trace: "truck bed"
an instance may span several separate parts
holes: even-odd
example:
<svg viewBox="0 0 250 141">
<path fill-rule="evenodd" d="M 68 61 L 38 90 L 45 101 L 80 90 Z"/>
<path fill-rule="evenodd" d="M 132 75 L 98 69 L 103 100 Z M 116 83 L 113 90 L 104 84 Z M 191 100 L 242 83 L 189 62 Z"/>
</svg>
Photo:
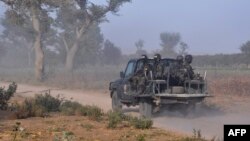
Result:
<svg viewBox="0 0 250 141">
<path fill-rule="evenodd" d="M 138 97 L 157 97 L 172 98 L 199 98 L 212 97 L 212 95 L 208 94 L 175 94 L 163 93 L 161 93 L 159 94 L 150 95 L 152 94 L 139 95 Z"/>
</svg>

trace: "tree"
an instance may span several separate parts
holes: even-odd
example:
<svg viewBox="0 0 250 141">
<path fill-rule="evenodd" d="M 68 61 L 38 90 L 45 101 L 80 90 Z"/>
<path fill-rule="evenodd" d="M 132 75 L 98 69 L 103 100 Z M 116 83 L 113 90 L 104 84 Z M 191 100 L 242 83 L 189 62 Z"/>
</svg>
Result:
<svg viewBox="0 0 250 141">
<path fill-rule="evenodd" d="M 179 33 L 173 33 L 165 32 L 160 34 L 161 44 L 160 44 L 162 48 L 162 54 L 173 57 L 174 56 L 176 55 L 175 47 L 177 46 L 181 39 L 181 37 Z"/>
<path fill-rule="evenodd" d="M 63 41 L 67 51 L 66 55 L 66 59 L 65 66 L 66 71 L 72 71 L 73 69 L 73 65 L 76 57 L 75 57 L 80 48 L 82 48 L 83 47 L 79 45 L 82 39 L 89 29 L 93 24 L 98 24 L 106 20 L 105 15 L 110 12 L 114 14 L 118 12 L 119 8 L 122 4 L 126 2 L 130 2 L 130 0 L 110 0 L 108 1 L 106 6 L 102 5 L 98 5 L 90 2 L 87 0 L 71 0 L 71 3 L 68 3 L 62 7 L 58 13 L 58 17 L 57 21 L 61 26 L 63 30 L 62 34 L 63 38 Z M 69 28 L 65 28 L 66 25 L 71 25 L 67 27 Z M 69 14 L 68 16 L 66 15 Z M 74 20 L 71 19 L 73 18 Z"/>
<path fill-rule="evenodd" d="M 250 61 L 249 62 L 250 58 L 250 41 L 247 41 L 247 42 L 243 44 L 240 48 L 241 51 L 244 55 L 244 61 L 243 62 L 247 64 L 247 67 L 249 65 Z"/>
<path fill-rule="evenodd" d="M 87 64 L 89 64 L 93 65 L 97 63 L 101 60 L 103 44 L 104 37 L 103 36 L 101 33 L 101 31 L 100 27 L 96 24 L 95 24 L 91 26 L 86 34 L 82 39 L 78 45 L 82 47 L 80 48 L 76 55 L 76 60 L 75 58 L 74 65 L 77 66 L 83 66 Z"/>
<path fill-rule="evenodd" d="M 137 50 L 136 51 L 136 55 L 141 56 L 139 55 L 147 54 L 147 51 L 143 49 L 144 45 L 144 40 L 140 39 L 139 40 L 135 42 L 135 45 Z"/>
<path fill-rule="evenodd" d="M 13 83 L 9 85 L 8 89 L 6 90 L 2 87 L 0 87 L 0 110 L 7 110 L 8 106 L 8 101 L 9 101 L 12 96 L 13 98 L 14 93 L 16 92 L 17 86 L 14 82 Z"/>
<path fill-rule="evenodd" d="M 9 63 L 12 63 L 10 58 L 10 54 L 13 58 L 13 54 L 17 60 L 16 61 L 17 64 L 22 64 L 22 65 L 27 67 L 27 65 L 23 63 L 25 61 L 30 66 L 32 61 L 31 56 L 31 55 L 33 51 L 32 47 L 32 43 L 34 39 L 33 37 L 34 35 L 33 29 L 30 20 L 25 19 L 28 17 L 24 17 L 20 16 L 21 12 L 17 13 L 14 9 L 8 9 L 5 13 L 3 18 L 1 18 L 1 25 L 3 28 L 3 30 L 0 36 L 2 44 L 4 45 L 6 49 L 8 54 L 7 58 Z M 22 57 L 22 59 L 20 58 L 18 57 Z"/>
<path fill-rule="evenodd" d="M 181 55 L 186 55 L 188 52 L 187 51 L 189 48 L 187 44 L 188 43 L 182 42 L 180 42 L 180 46 L 179 53 Z"/>
<path fill-rule="evenodd" d="M 1 58 L 5 55 L 6 51 L 4 46 L 3 45 L 1 40 L 0 42 L 1 46 L 0 47 L 0 61 L 1 63 Z"/>
<path fill-rule="evenodd" d="M 59 4 L 63 2 L 63 0 L 0 0 L 6 4 L 11 6 L 11 8 L 7 13 L 12 21 L 11 23 L 22 27 L 26 24 L 28 25 L 32 25 L 32 30 L 31 32 L 33 35 L 32 41 L 33 47 L 35 51 L 35 76 L 37 80 L 43 80 L 44 76 L 44 56 L 43 45 L 43 41 L 45 37 L 45 33 L 49 31 L 52 19 L 49 15 L 49 12 Z"/>
<path fill-rule="evenodd" d="M 241 45 L 240 49 L 242 53 L 250 55 L 250 41 L 247 41 L 247 42 L 242 45 Z"/>
<path fill-rule="evenodd" d="M 107 40 L 106 40 L 104 44 L 103 55 L 104 60 L 103 58 L 103 60 L 105 64 L 111 64 L 116 65 L 120 63 L 122 54 L 120 48 L 116 47 L 111 41 Z"/>
</svg>

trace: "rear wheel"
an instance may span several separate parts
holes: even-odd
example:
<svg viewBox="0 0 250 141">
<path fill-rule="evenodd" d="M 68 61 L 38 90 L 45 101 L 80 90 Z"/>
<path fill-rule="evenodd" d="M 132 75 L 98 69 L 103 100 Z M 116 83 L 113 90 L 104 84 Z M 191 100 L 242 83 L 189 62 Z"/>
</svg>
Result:
<svg viewBox="0 0 250 141">
<path fill-rule="evenodd" d="M 112 107 L 113 111 L 121 111 L 122 109 L 122 104 L 120 100 L 116 91 L 113 91 L 112 98 Z"/>
<path fill-rule="evenodd" d="M 152 102 L 153 101 L 149 100 L 142 99 L 141 101 L 140 99 L 139 106 L 139 112 L 142 117 L 151 118 L 152 116 L 152 108 L 153 110 L 152 106 Z"/>
</svg>

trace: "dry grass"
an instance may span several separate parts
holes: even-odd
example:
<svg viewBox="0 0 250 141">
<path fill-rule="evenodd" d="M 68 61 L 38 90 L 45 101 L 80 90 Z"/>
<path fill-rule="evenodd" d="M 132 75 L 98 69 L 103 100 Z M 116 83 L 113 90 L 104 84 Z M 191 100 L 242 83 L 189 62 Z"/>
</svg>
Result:
<svg viewBox="0 0 250 141">
<path fill-rule="evenodd" d="M 250 76 L 226 76 L 228 77 L 223 76 L 225 77 L 213 78 L 215 79 L 210 79 L 209 83 L 209 87 L 211 92 L 212 93 L 216 95 L 229 95 L 246 96 L 250 96 Z"/>
<path fill-rule="evenodd" d="M 45 78 L 46 78 L 44 82 L 37 82 L 34 78 L 34 73 L 33 68 L 29 68 L 7 69 L 1 68 L 0 71 L 0 80 L 3 81 L 14 81 L 18 83 L 23 83 L 37 85 L 45 85 L 64 88 L 71 89 L 107 89 L 110 81 L 112 81 L 119 78 L 119 72 L 123 70 L 125 66 L 125 65 L 114 66 L 112 65 L 105 65 L 101 66 L 87 66 L 81 69 L 78 69 L 71 73 L 65 73 L 62 68 L 51 68 L 46 70 L 46 74 Z"/>
<path fill-rule="evenodd" d="M 202 141 L 196 139 L 192 137 L 188 137 L 182 134 L 170 131 L 161 130 L 161 129 L 154 128 L 143 130 L 139 129 L 129 126 L 123 126 L 118 128 L 112 129 L 107 128 L 107 121 L 98 122 L 91 120 L 86 117 L 78 116 L 60 116 L 54 115 L 53 117 L 45 118 L 33 118 L 21 120 L 6 120 L 1 122 L 3 126 L 0 126 L 0 140 L 13 140 L 14 136 L 16 136 L 16 140 L 24 141 L 29 140 L 43 141 L 46 140 L 53 140 L 74 139 L 74 141 L 136 141 L 154 141 L 152 140 L 159 141 Z M 20 122 L 20 125 L 16 126 L 16 122 Z M 14 127 L 17 130 L 13 131 Z"/>
</svg>

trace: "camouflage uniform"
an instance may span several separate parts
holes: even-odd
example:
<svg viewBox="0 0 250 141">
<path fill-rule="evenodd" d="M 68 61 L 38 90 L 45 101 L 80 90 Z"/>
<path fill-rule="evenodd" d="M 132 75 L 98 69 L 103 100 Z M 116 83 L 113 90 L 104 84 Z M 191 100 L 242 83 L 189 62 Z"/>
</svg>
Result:
<svg viewBox="0 0 250 141">
<path fill-rule="evenodd" d="M 143 64 L 142 68 L 139 69 L 131 79 L 132 83 L 133 91 L 134 89 L 137 93 L 142 94 L 145 92 L 147 84 L 147 80 L 152 78 L 151 77 L 150 71 L 152 71 L 152 68 L 149 63 L 148 65 L 147 58 L 147 57 L 142 61 L 144 61 Z"/>
<path fill-rule="evenodd" d="M 185 63 L 184 67 L 186 71 L 186 73 L 185 77 L 190 80 L 194 79 L 194 72 L 192 66 L 189 64 L 187 64 Z"/>
<path fill-rule="evenodd" d="M 164 65 L 161 61 L 160 63 L 161 59 L 161 55 L 159 54 L 155 54 L 154 57 L 154 62 L 153 71 L 154 79 L 163 79 L 164 71 Z"/>
<path fill-rule="evenodd" d="M 185 70 L 183 62 L 183 56 L 177 56 L 176 62 L 170 66 L 170 75 L 171 79 L 170 77 L 171 82 L 170 83 L 174 85 L 179 86 L 183 85 L 185 80 Z"/>
<path fill-rule="evenodd" d="M 190 65 L 192 62 L 193 57 L 190 55 L 186 55 L 185 58 L 185 62 L 184 67 L 186 71 L 186 75 L 187 79 L 190 79 L 188 80 L 192 79 L 191 80 L 194 79 L 195 75 L 194 77 L 194 72 L 192 66 Z"/>
</svg>

